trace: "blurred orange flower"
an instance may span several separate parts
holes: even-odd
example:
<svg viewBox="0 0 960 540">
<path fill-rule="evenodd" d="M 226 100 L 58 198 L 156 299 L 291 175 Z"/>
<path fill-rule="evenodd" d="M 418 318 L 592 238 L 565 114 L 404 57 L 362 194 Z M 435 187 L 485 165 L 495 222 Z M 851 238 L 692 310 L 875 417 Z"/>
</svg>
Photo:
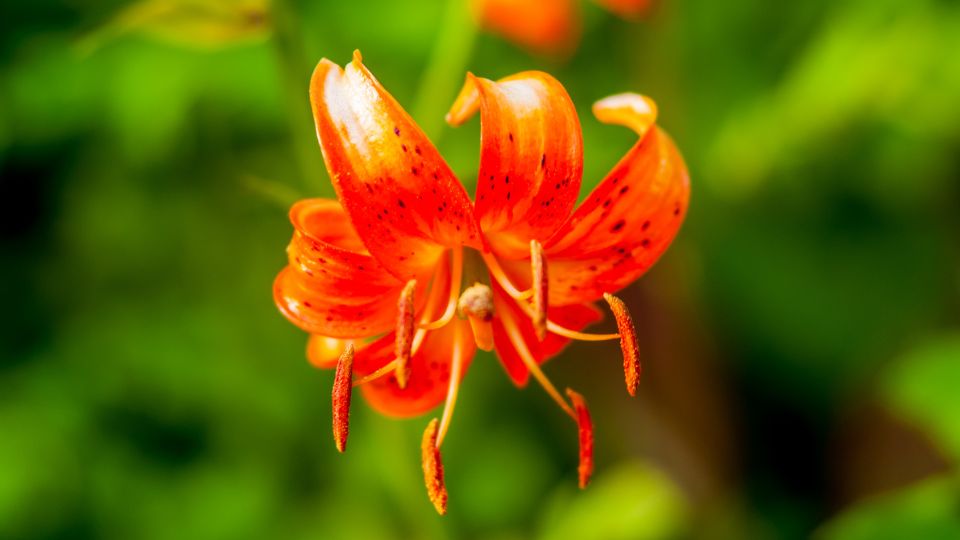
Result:
<svg viewBox="0 0 960 540">
<path fill-rule="evenodd" d="M 642 275 L 668 247 L 683 221 L 690 191 L 687 170 L 671 139 L 655 125 L 656 109 L 652 101 L 637 94 L 622 94 L 599 101 L 593 109 L 600 120 L 634 128 L 641 139 L 576 210 L 582 174 L 582 135 L 575 108 L 561 84 L 545 72 L 524 72 L 496 81 L 470 75 L 446 119 L 457 126 L 479 110 L 481 118 L 481 158 L 476 198 L 472 202 L 447 164 L 413 120 L 369 72 L 358 54 L 344 69 L 324 58 L 312 74 L 310 96 L 320 145 L 339 200 L 310 199 L 297 202 L 289 212 L 295 231 L 288 249 L 289 263 L 274 282 L 274 302 L 289 320 L 311 334 L 307 356 L 318 368 L 338 367 L 333 394 L 335 443 L 342 452 L 346 445 L 351 388 L 359 386 L 367 403 L 384 414 L 402 417 L 422 414 L 445 402 L 441 420 L 431 422 L 424 436 L 423 467 L 430 497 L 440 514 L 446 510 L 446 493 L 439 450 L 451 421 L 460 383 L 477 349 L 494 350 L 514 384 L 524 386 L 531 375 L 578 425 L 581 443 L 580 485 L 586 486 L 592 467 L 592 423 L 583 397 L 568 390 L 569 403 L 539 367 L 572 340 L 621 340 L 627 390 L 635 394 L 641 372 L 634 328 L 625 304 L 612 294 Z M 609 304 L 618 325 L 617 334 L 586 334 L 581 330 L 602 317 L 593 303 L 602 298 Z"/>
<path fill-rule="evenodd" d="M 577 0 L 472 0 L 472 7 L 478 21 L 482 26 L 522 46 L 538 52 L 555 53 L 565 53 L 573 49 L 579 39 L 580 25 Z M 595 0 L 607 9 L 625 18 L 633 18 L 645 12 L 649 7 L 651 0 Z"/>
</svg>

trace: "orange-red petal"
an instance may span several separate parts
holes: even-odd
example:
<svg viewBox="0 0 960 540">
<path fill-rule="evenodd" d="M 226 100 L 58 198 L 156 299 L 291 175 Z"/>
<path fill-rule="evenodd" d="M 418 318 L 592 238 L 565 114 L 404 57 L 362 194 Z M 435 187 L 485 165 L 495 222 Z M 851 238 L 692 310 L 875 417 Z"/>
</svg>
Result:
<svg viewBox="0 0 960 540">
<path fill-rule="evenodd" d="M 290 209 L 290 217 L 295 229 L 288 251 L 289 264 L 277 277 L 274 284 L 274 300 L 281 312 L 292 322 L 308 332 L 336 338 L 356 338 L 379 334 L 391 328 L 395 319 L 395 298 L 404 285 L 381 266 L 364 248 L 338 201 L 323 199 L 307 199 L 297 203 Z"/>
<path fill-rule="evenodd" d="M 441 404 L 445 399 L 450 378 L 453 347 L 461 347 L 464 361 L 461 379 L 465 374 L 476 350 L 469 324 L 466 320 L 456 318 L 441 329 L 428 332 L 419 350 L 411 357 L 409 375 L 405 388 L 401 389 L 393 373 L 360 386 L 362 394 L 372 408 L 386 415 L 397 417 L 408 417 L 420 415 Z M 359 375 L 366 375 L 378 369 L 394 359 L 395 337 L 392 333 L 376 341 L 363 350 L 356 353 L 354 371 Z"/>
<path fill-rule="evenodd" d="M 354 340 L 333 338 L 316 334 L 311 334 L 308 340 L 306 354 L 308 361 L 315 367 L 323 369 L 327 369 L 336 367 L 339 361 L 340 355 L 344 353 L 348 345 L 354 346 L 356 350 L 360 348 L 360 343 Z"/>
<path fill-rule="evenodd" d="M 521 46 L 540 52 L 551 53 L 568 53 L 573 49 L 579 36 L 579 19 L 575 0 L 474 0 L 474 11 L 482 26 Z"/>
<path fill-rule="evenodd" d="M 558 232 L 544 247 L 551 264 L 549 291 L 551 304 L 591 301 L 601 298 L 604 292 L 615 292 L 635 280 L 654 264 L 671 243 L 678 231 L 686 213 L 689 199 L 689 176 L 682 158 L 670 137 L 654 125 L 593 191 Z M 620 117 L 608 117 L 609 121 L 642 128 L 644 124 L 635 116 L 644 112 L 639 108 L 633 111 L 624 109 Z"/>
<path fill-rule="evenodd" d="M 578 468 L 579 486 L 582 489 L 586 488 L 592 475 L 594 465 L 593 458 L 593 451 L 594 441 L 592 420 L 586 403 L 582 395 L 568 388 L 567 394 L 573 404 L 577 418 L 579 442 L 579 464 Z"/>
<path fill-rule="evenodd" d="M 443 246 L 480 246 L 480 239 L 468 196 L 436 149 L 412 119 L 361 62 L 360 53 L 355 53 L 353 61 L 343 69 L 325 58 L 317 66 L 311 79 L 310 96 L 318 136 L 328 170 L 339 198 L 367 248 L 388 270 L 405 281 L 429 270 L 442 255 Z"/>
<path fill-rule="evenodd" d="M 563 350 L 569 344 L 570 339 L 549 333 L 542 342 L 538 341 L 532 322 L 511 297 L 494 282 L 495 315 L 492 323 L 495 348 L 500 361 L 511 380 L 518 386 L 525 386 L 529 377 L 529 372 L 509 337 L 509 332 L 519 332 L 527 348 L 539 365 L 543 363 Z M 561 306 L 551 306 L 550 319 L 564 327 L 578 331 L 602 319 L 602 313 L 590 304 L 573 304 Z"/>
<path fill-rule="evenodd" d="M 496 82 L 468 75 L 464 88 L 448 114 L 448 121 L 455 125 L 467 120 L 479 107 L 481 114 L 481 158 L 475 203 L 477 218 L 494 251 L 503 257 L 516 259 L 529 256 L 529 240 L 546 241 L 569 216 L 578 196 L 582 176 L 583 158 L 581 127 L 573 104 L 562 85 L 548 74 L 530 71 L 517 74 Z"/>
</svg>

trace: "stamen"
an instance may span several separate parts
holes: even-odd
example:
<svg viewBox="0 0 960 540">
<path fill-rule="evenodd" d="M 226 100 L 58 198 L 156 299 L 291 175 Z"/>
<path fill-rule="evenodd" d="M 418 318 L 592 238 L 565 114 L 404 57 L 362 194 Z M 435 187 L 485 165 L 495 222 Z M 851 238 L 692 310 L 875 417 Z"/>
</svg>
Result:
<svg viewBox="0 0 960 540">
<path fill-rule="evenodd" d="M 463 254 L 462 249 L 454 249 L 452 252 L 452 263 L 451 278 L 448 302 L 445 311 L 441 317 L 434 321 L 420 324 L 418 328 L 426 330 L 433 330 L 441 328 L 447 324 L 453 317 L 456 312 L 458 295 L 461 284 L 463 268 Z"/>
<path fill-rule="evenodd" d="M 522 336 L 517 329 L 516 322 L 508 311 L 505 310 L 500 317 L 509 339 L 513 345 L 525 366 L 552 399 L 572 418 L 576 421 L 577 417 L 573 410 L 552 383 L 542 371 L 528 348 Z"/>
<path fill-rule="evenodd" d="M 398 302 L 398 317 L 396 327 L 395 353 L 396 357 L 396 376 L 398 385 L 401 389 L 405 388 L 409 375 L 409 369 L 414 338 L 414 293 L 417 283 L 416 279 L 411 279 L 401 292 Z"/>
<path fill-rule="evenodd" d="M 340 357 L 337 365 L 332 393 L 332 400 L 333 434 L 336 447 L 339 452 L 344 453 L 349 430 L 349 414 L 352 392 L 351 378 L 354 355 L 354 346 L 349 342 Z"/>
<path fill-rule="evenodd" d="M 578 433 L 579 437 L 579 464 L 578 468 L 579 486 L 582 489 L 586 488 L 590 480 L 593 470 L 593 427 L 591 417 L 584 398 L 578 393 L 567 387 L 566 392 L 572 402 L 577 414 Z"/>
<path fill-rule="evenodd" d="M 427 493 L 437 512 L 441 515 L 445 515 L 448 496 L 445 486 L 443 468 L 440 451 L 437 444 L 438 428 L 438 421 L 435 417 L 429 423 L 424 433 L 421 446 L 422 454 L 422 466 Z"/>
<path fill-rule="evenodd" d="M 436 443 L 437 449 L 441 446 L 449 427 L 455 407 L 461 378 L 464 359 L 464 349 L 463 345 L 462 334 L 458 327 L 456 337 L 453 344 L 450 377 L 444 410 L 442 415 Z"/>
<path fill-rule="evenodd" d="M 488 268 L 490 274 L 504 290 L 509 295 L 517 300 L 526 300 L 533 294 L 533 290 L 521 291 L 515 287 L 510 279 L 506 275 L 499 263 L 495 255 L 491 253 L 483 253 L 482 251 L 481 255 Z"/>
<path fill-rule="evenodd" d="M 517 289 L 503 271 L 494 255 L 485 252 L 483 257 L 491 275 L 504 290 L 512 297 L 518 301 L 517 305 L 529 316 L 533 319 L 534 315 L 530 305 L 524 301 L 535 294 L 534 288 L 524 291 Z M 605 341 L 621 338 L 620 334 L 592 334 L 575 331 L 562 326 L 547 318 L 546 323 L 547 330 L 552 333 L 575 340 L 588 341 Z"/>
<path fill-rule="evenodd" d="M 474 285 L 464 290 L 460 297 L 458 304 L 460 312 L 468 318 L 477 345 L 481 350 L 491 351 L 494 347 L 491 321 L 494 313 L 493 294 L 489 286 L 476 282 Z"/>
<path fill-rule="evenodd" d="M 547 331 L 547 316 L 548 284 L 546 263 L 543 257 L 542 247 L 538 241 L 531 239 L 530 244 L 531 251 L 532 293 L 532 314 L 531 318 L 536 336 L 541 343 L 545 338 Z"/>
<path fill-rule="evenodd" d="M 613 312 L 621 338 L 620 343 L 624 361 L 624 371 L 627 390 L 631 396 L 635 396 L 639 382 L 641 371 L 638 342 L 635 327 L 631 316 L 624 302 L 616 296 L 604 292 L 604 297 Z"/>
</svg>

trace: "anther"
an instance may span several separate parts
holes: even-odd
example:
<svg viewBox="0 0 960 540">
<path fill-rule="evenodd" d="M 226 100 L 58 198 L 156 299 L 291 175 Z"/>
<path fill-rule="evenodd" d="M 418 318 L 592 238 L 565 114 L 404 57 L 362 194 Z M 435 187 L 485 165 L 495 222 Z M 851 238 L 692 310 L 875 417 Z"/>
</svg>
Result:
<svg viewBox="0 0 960 540">
<path fill-rule="evenodd" d="M 429 423 L 424 433 L 421 446 L 422 454 L 422 466 L 427 493 L 437 512 L 441 515 L 445 515 L 448 496 L 445 486 L 443 468 L 440 451 L 437 446 L 438 426 L 438 421 L 435 417 Z"/>
<path fill-rule="evenodd" d="M 635 397 L 641 373 L 641 368 L 636 330 L 631 316 L 624 302 L 616 296 L 604 293 L 603 297 L 607 301 L 614 316 L 620 336 L 620 343 L 623 357 L 626 388 L 631 396 Z"/>
<path fill-rule="evenodd" d="M 593 471 L 593 429 L 591 417 L 584 398 L 578 393 L 571 389 L 567 388 L 566 392 L 572 403 L 576 412 L 576 418 L 578 426 L 579 444 L 579 463 L 578 467 L 579 487 L 583 490 L 588 484 Z"/>
<path fill-rule="evenodd" d="M 336 447 L 339 452 L 344 453 L 349 430 L 349 415 L 352 392 L 352 370 L 354 355 L 354 344 L 349 343 L 341 355 L 336 368 L 334 384 L 332 392 L 333 434 Z"/>
<path fill-rule="evenodd" d="M 398 385 L 401 389 L 405 388 L 408 379 L 411 359 L 415 325 L 414 320 L 414 293 L 417 283 L 413 278 L 406 284 L 401 293 L 398 302 L 398 315 L 396 327 L 395 346 L 396 363 L 395 374 Z"/>
<path fill-rule="evenodd" d="M 463 291 L 458 302 L 459 312 L 468 318 L 477 346 L 481 349 L 487 351 L 492 350 L 494 346 L 491 321 L 494 313 L 493 293 L 489 286 L 480 283 L 476 283 Z"/>
<path fill-rule="evenodd" d="M 538 241 L 531 239 L 530 244 L 531 253 L 532 291 L 532 304 L 533 312 L 531 318 L 536 336 L 540 342 L 545 339 L 547 331 L 547 316 L 548 284 L 546 263 L 543 257 L 542 247 Z"/>
</svg>

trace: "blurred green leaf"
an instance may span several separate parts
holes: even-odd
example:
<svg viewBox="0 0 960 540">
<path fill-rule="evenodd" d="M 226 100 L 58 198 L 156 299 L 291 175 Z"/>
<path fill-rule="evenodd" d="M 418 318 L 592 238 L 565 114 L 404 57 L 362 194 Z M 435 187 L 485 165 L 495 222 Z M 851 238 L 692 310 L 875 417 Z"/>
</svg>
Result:
<svg viewBox="0 0 960 540">
<path fill-rule="evenodd" d="M 659 469 L 647 463 L 636 461 L 603 470 L 584 491 L 577 492 L 570 488 L 564 488 L 557 494 L 544 515 L 543 526 L 539 538 L 545 540 L 576 538 L 580 540 L 639 540 L 673 538 L 683 532 L 687 516 L 687 503 L 676 485 Z"/>
<path fill-rule="evenodd" d="M 214 48 L 261 39 L 267 35 L 270 27 L 267 0 L 142 0 L 123 9 L 110 21 L 82 40 L 80 46 L 84 52 L 90 52 L 109 40 L 131 33 L 142 32 L 162 40 L 178 44 L 197 47 Z"/>
<path fill-rule="evenodd" d="M 960 485 L 955 477 L 947 477 L 928 480 L 898 492 L 875 497 L 858 505 L 837 517 L 818 531 L 817 538 L 824 540 L 901 540 L 905 539 L 952 540 L 960 537 L 960 514 L 957 510 L 960 506 Z"/>
<path fill-rule="evenodd" d="M 940 337 L 916 348 L 898 361 L 884 376 L 882 389 L 886 398 L 894 409 L 928 431 L 944 451 L 956 460 L 960 460 L 960 390 L 960 334 Z"/>
</svg>

